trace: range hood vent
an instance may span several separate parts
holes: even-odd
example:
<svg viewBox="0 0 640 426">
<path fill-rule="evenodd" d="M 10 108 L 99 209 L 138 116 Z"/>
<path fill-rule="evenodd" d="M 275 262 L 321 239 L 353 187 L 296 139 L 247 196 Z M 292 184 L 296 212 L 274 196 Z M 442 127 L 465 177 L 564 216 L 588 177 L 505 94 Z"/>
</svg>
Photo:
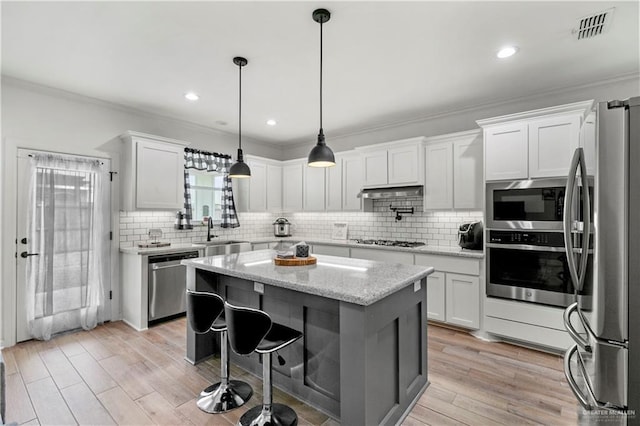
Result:
<svg viewBox="0 0 640 426">
<path fill-rule="evenodd" d="M 410 197 L 423 196 L 423 186 L 404 186 L 402 187 L 389 187 L 385 188 L 363 189 L 358 195 L 359 197 L 369 199 L 382 199 L 387 198 Z"/>
</svg>

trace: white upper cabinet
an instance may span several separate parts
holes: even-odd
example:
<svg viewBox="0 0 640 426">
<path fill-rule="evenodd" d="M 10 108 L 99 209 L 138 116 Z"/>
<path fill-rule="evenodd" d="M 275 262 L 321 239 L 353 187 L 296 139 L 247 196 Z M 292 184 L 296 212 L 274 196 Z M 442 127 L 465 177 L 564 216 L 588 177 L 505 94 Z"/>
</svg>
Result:
<svg viewBox="0 0 640 426">
<path fill-rule="evenodd" d="M 362 152 L 363 170 L 363 187 L 414 185 L 423 185 L 424 159 L 423 153 L 424 137 L 418 137 L 388 143 L 358 148 Z"/>
<path fill-rule="evenodd" d="M 419 161 L 421 152 L 422 145 L 418 143 L 411 144 L 393 148 L 389 148 L 387 153 L 388 171 L 388 183 L 396 185 L 416 184 L 420 182 L 421 162 Z"/>
<path fill-rule="evenodd" d="M 263 212 L 267 211 L 278 212 L 282 209 L 282 168 L 279 161 L 272 160 L 265 158 L 248 155 L 245 158 L 251 172 L 251 177 L 246 179 L 232 179 L 236 210 L 240 212 Z"/>
<path fill-rule="evenodd" d="M 426 138 L 424 210 L 447 209 L 482 209 L 483 165 L 483 153 L 482 134 L 480 130 L 473 130 Z"/>
<path fill-rule="evenodd" d="M 121 210 L 132 211 L 139 209 L 172 210 L 182 209 L 184 204 L 184 148 L 189 144 L 186 142 L 134 132 L 127 132 L 120 137 L 121 143 L 119 148 L 121 160 Z"/>
<path fill-rule="evenodd" d="M 304 174 L 303 203 L 303 211 L 325 211 L 325 168 L 311 167 L 305 165 L 303 166 Z"/>
<path fill-rule="evenodd" d="M 424 191 L 424 203 L 425 209 L 451 209 L 453 206 L 453 165 L 452 144 L 448 142 L 427 144 L 426 151 L 426 160 L 425 165 L 426 173 Z"/>
<path fill-rule="evenodd" d="M 483 145 L 482 132 L 478 131 L 473 131 L 461 134 L 460 138 L 453 141 L 454 208 L 459 209 L 483 209 Z"/>
<path fill-rule="evenodd" d="M 532 121 L 528 123 L 529 150 L 529 177 L 533 178 L 542 177 L 568 176 L 569 167 L 573 153 L 579 144 L 579 137 L 581 122 L 581 116 L 573 113 L 573 115 L 550 117 Z"/>
<path fill-rule="evenodd" d="M 340 154 L 335 154 L 335 166 L 326 168 L 325 171 L 325 206 L 327 211 L 338 211 L 342 210 L 342 183 L 343 159 Z"/>
<path fill-rule="evenodd" d="M 303 167 L 307 167 L 302 160 L 292 160 L 283 162 L 282 171 L 282 209 L 287 212 L 300 211 L 303 209 Z"/>
<path fill-rule="evenodd" d="M 362 157 L 364 169 L 364 186 L 386 185 L 388 182 L 387 155 L 387 149 L 383 150 L 380 150 L 363 153 Z"/>
<path fill-rule="evenodd" d="M 283 183 L 282 174 L 282 166 L 273 164 L 267 164 L 267 180 L 266 178 L 267 186 L 267 210 L 271 212 L 278 212 L 282 210 L 282 187 Z"/>
<path fill-rule="evenodd" d="M 264 212 L 267 208 L 267 165 L 259 160 L 247 159 L 247 164 L 250 168 L 251 172 L 251 177 L 247 179 L 242 178 L 243 181 L 248 181 L 249 189 L 249 198 L 248 211 L 255 212 Z"/>
<path fill-rule="evenodd" d="M 524 123 L 516 123 L 493 127 L 486 129 L 484 133 L 485 147 L 485 176 L 486 180 L 524 179 L 528 178 L 528 142 L 527 125 Z"/>
<path fill-rule="evenodd" d="M 576 103 L 476 121 L 484 129 L 485 171 L 485 181 L 498 180 L 519 179 L 567 176 L 571 158 L 575 149 L 579 146 L 583 125 L 593 106 L 593 100 Z"/>
<path fill-rule="evenodd" d="M 580 146 L 584 148 L 585 160 L 588 174 L 595 175 L 596 163 L 596 114 L 595 111 L 588 116 L 583 124 L 580 134 Z"/>
<path fill-rule="evenodd" d="M 358 152 L 353 152 L 342 155 L 342 211 L 361 211 L 363 199 L 358 196 L 362 189 L 363 185 L 363 158 Z"/>
</svg>

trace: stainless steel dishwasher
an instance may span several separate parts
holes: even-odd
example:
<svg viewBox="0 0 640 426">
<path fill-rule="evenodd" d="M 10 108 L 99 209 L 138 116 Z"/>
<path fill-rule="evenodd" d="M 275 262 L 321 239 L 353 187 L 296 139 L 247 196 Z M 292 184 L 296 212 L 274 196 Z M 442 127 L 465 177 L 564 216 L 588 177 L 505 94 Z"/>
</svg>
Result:
<svg viewBox="0 0 640 426">
<path fill-rule="evenodd" d="M 180 264 L 181 260 L 200 257 L 198 251 L 179 253 L 153 256 L 149 256 L 148 261 L 148 275 L 149 279 L 148 296 L 148 322 L 151 324 L 160 320 L 170 318 L 186 312 L 186 267 Z"/>
</svg>

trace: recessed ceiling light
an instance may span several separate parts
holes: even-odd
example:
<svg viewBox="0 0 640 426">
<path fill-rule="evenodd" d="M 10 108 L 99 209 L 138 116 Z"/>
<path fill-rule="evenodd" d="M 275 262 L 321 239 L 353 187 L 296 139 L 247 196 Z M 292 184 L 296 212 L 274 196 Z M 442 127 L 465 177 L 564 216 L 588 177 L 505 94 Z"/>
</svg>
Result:
<svg viewBox="0 0 640 426">
<path fill-rule="evenodd" d="M 199 99 L 199 95 L 193 92 L 189 92 L 184 95 L 184 96 L 187 100 L 194 101 L 200 100 Z"/>
<path fill-rule="evenodd" d="M 501 59 L 509 57 L 515 54 L 518 50 L 518 48 L 514 46 L 506 46 L 501 49 L 497 52 L 496 56 Z"/>
<path fill-rule="evenodd" d="M 272 119 L 270 119 L 266 121 L 266 124 L 270 126 L 275 126 L 277 124 L 276 120 Z"/>
</svg>

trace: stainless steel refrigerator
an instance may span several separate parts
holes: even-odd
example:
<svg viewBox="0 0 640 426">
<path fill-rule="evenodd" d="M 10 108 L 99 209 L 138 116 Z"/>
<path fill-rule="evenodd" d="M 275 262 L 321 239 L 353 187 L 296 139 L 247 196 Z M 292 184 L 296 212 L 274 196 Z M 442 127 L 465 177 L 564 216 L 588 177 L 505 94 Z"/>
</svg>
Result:
<svg viewBox="0 0 640 426">
<path fill-rule="evenodd" d="M 564 317 L 565 327 L 576 343 L 565 352 L 564 366 L 566 379 L 583 408 L 582 414 L 596 422 L 604 421 L 625 424 L 640 424 L 640 96 L 623 101 L 602 102 L 597 105 L 597 136 L 595 154 L 596 164 L 592 200 L 588 191 L 578 191 L 587 181 L 583 178 L 587 173 L 582 148 L 575 151 L 565 198 L 571 200 L 571 193 L 584 194 L 572 200 L 581 206 L 583 220 L 579 224 L 571 214 L 571 206 L 567 206 L 564 219 L 565 245 L 570 258 L 569 267 L 576 294 L 576 301 L 566 309 Z M 593 285 L 585 283 L 586 263 L 593 261 Z"/>
</svg>

